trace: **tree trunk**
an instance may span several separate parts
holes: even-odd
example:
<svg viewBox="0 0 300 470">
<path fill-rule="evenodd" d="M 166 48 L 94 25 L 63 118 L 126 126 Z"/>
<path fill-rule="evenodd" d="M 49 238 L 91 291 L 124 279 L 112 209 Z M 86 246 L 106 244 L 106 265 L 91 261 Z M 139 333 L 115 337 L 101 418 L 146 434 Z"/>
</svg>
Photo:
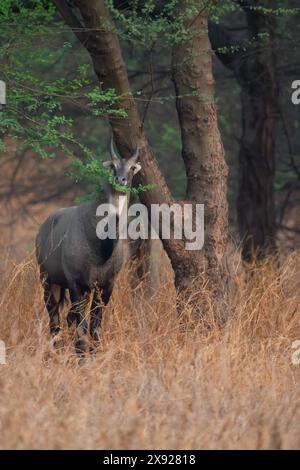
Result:
<svg viewBox="0 0 300 470">
<path fill-rule="evenodd" d="M 275 240 L 276 227 L 274 197 L 275 151 L 276 136 L 278 117 L 278 86 L 276 74 L 276 58 L 274 48 L 275 19 L 260 12 L 245 9 L 249 32 L 249 37 L 259 42 L 250 51 L 250 55 L 244 62 L 239 74 L 239 82 L 242 88 L 241 94 L 242 108 L 242 133 L 239 157 L 239 164 L 240 182 L 237 206 L 240 235 L 243 241 L 243 254 L 245 259 L 251 259 L 255 256 L 265 255 L 274 252 L 276 247 Z M 269 39 L 259 40 L 260 36 L 267 32 Z M 263 5 L 271 7 L 269 0 Z M 258 5 L 257 1 L 252 3 Z"/>
<path fill-rule="evenodd" d="M 185 26 L 189 28 L 190 39 L 173 46 L 172 65 L 173 79 L 176 91 L 176 104 L 181 129 L 182 141 L 182 154 L 185 165 L 187 177 L 187 200 L 204 204 L 205 210 L 205 243 L 204 248 L 207 261 L 207 272 L 213 288 L 220 292 L 221 279 L 224 278 L 222 263 L 227 244 L 228 228 L 228 211 L 226 195 L 228 171 L 224 156 L 224 151 L 220 134 L 218 127 L 216 106 L 214 100 L 214 82 L 212 72 L 211 47 L 207 33 L 208 10 L 203 7 L 203 2 L 199 0 L 196 5 L 201 13 L 190 19 L 190 23 Z M 184 10 L 186 3 L 181 1 L 180 8 Z"/>
<path fill-rule="evenodd" d="M 143 163 L 142 171 L 136 176 L 136 182 L 143 184 L 154 183 L 156 187 L 143 195 L 146 204 L 155 203 L 159 204 L 164 202 L 171 203 L 172 197 L 155 158 L 143 133 L 141 123 L 134 98 L 132 94 L 125 65 L 123 60 L 117 35 L 116 35 L 109 11 L 102 0 L 74 0 L 82 16 L 83 24 L 76 17 L 66 0 L 52 0 L 64 19 L 90 54 L 95 72 L 103 90 L 114 89 L 119 98 L 117 106 L 127 112 L 127 118 L 110 115 L 109 119 L 117 146 L 121 154 L 129 157 L 139 142 L 140 152 Z"/>
<path fill-rule="evenodd" d="M 235 33 L 230 33 L 220 25 L 210 24 L 210 36 L 214 49 L 224 49 L 221 53 L 216 53 L 224 65 L 233 71 L 236 79 L 241 86 L 242 128 L 239 156 L 239 189 L 237 201 L 237 210 L 239 230 L 242 242 L 244 259 L 249 260 L 258 255 L 262 256 L 273 252 L 275 248 L 275 215 L 273 182 L 275 170 L 275 148 L 278 117 L 278 85 L 276 75 L 275 33 L 276 23 L 274 16 L 268 15 L 261 11 L 253 9 L 251 7 L 272 7 L 271 0 L 235 0 L 241 5 L 245 12 L 248 29 L 245 41 L 247 51 L 243 53 L 243 47 L 236 52 L 223 52 L 225 48 L 241 45 L 235 39 Z"/>
<path fill-rule="evenodd" d="M 142 170 L 137 176 L 136 182 L 146 185 L 152 182 L 156 185 L 154 189 L 141 194 L 141 201 L 150 209 L 151 204 L 174 203 L 173 199 L 143 132 L 135 101 L 132 95 L 124 62 L 122 56 L 118 39 L 113 26 L 111 17 L 104 2 L 100 0 L 76 0 L 75 3 L 81 13 L 83 24 L 77 18 L 67 3 L 63 0 L 53 0 L 64 19 L 87 49 L 92 59 L 95 72 L 104 90 L 114 88 L 120 97 L 119 106 L 127 111 L 127 117 L 121 118 L 109 115 L 110 122 L 118 148 L 123 155 L 130 155 L 138 142 L 140 146 Z M 218 270 L 218 261 L 222 256 L 222 245 L 217 231 L 225 230 L 225 223 L 217 230 L 217 225 L 221 219 L 220 213 L 224 208 L 223 219 L 227 218 L 227 207 L 224 201 L 225 190 L 224 182 L 214 185 L 214 177 L 219 181 L 220 176 L 217 169 L 225 163 L 217 159 L 223 154 L 219 136 L 216 125 L 215 107 L 211 104 L 207 105 L 201 100 L 197 109 L 199 117 L 199 131 L 202 135 L 202 147 L 206 152 L 206 156 L 195 165 L 192 159 L 185 160 L 189 178 L 194 177 L 195 183 L 189 187 L 195 187 L 194 192 L 189 189 L 188 196 L 192 202 L 199 202 L 207 204 L 208 216 L 206 220 L 208 237 L 207 242 L 211 247 L 206 251 L 210 254 L 210 272 Z M 204 256 L 202 251 L 186 251 L 183 240 L 162 240 L 166 251 L 170 259 L 175 275 L 175 281 L 178 291 L 182 292 L 196 281 L 200 282 L 200 274 L 204 267 Z M 211 91 L 212 83 L 211 68 L 208 72 L 207 90 Z M 208 41 L 203 34 L 204 48 L 208 47 Z M 202 191 L 196 190 L 197 185 L 201 184 L 205 185 Z M 209 58 L 207 62 L 202 62 L 201 66 L 211 66 Z M 201 118 L 201 113 L 207 113 L 208 120 Z M 205 177 L 197 179 L 200 172 L 204 172 Z M 210 151 L 213 155 L 209 162 Z M 213 133 L 209 130 L 213 125 Z M 213 184 L 212 190 L 208 184 Z M 219 191 L 216 196 L 213 191 Z M 213 258 L 213 249 L 216 253 Z M 207 137 L 203 134 L 210 133 Z"/>
</svg>

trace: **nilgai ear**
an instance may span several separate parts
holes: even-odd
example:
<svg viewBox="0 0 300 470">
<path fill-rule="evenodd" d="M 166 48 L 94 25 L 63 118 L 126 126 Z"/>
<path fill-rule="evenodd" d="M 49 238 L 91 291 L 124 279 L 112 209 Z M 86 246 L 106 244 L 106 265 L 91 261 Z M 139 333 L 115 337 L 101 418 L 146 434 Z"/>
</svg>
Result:
<svg viewBox="0 0 300 470">
<path fill-rule="evenodd" d="M 136 163 L 133 165 L 132 164 L 133 175 L 134 175 L 140 171 L 141 169 L 142 168 L 140 163 L 138 162 Z"/>
<path fill-rule="evenodd" d="M 102 163 L 102 166 L 105 168 L 110 168 L 110 169 L 114 167 L 114 163 L 111 161 L 106 161 Z"/>
</svg>

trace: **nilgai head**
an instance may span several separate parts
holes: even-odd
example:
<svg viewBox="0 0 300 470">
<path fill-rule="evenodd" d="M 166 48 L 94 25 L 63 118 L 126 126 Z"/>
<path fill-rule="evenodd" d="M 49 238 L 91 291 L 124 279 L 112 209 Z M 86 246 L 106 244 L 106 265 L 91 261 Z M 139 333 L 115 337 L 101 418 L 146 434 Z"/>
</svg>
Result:
<svg viewBox="0 0 300 470">
<path fill-rule="evenodd" d="M 114 149 L 113 138 L 111 141 L 111 161 L 103 162 L 103 167 L 107 168 L 111 168 L 114 172 L 115 180 L 119 185 L 130 187 L 132 183 L 132 179 L 135 174 L 140 171 L 142 165 L 138 162 L 139 150 L 138 145 L 133 155 L 128 159 L 119 158 Z"/>
</svg>

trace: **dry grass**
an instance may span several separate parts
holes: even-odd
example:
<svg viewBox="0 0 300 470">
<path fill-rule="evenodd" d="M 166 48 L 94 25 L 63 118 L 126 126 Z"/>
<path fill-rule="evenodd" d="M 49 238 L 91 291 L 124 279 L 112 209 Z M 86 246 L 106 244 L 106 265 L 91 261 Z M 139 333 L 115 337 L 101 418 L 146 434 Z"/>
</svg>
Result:
<svg viewBox="0 0 300 470">
<path fill-rule="evenodd" d="M 207 312 L 206 322 L 195 322 L 190 305 L 186 304 L 181 320 L 174 313 L 174 302 L 166 286 L 152 298 L 146 298 L 139 288 L 134 297 L 128 294 L 126 279 L 120 280 L 118 290 L 106 312 L 101 349 L 80 365 L 74 354 L 72 342 L 66 335 L 62 349 L 56 350 L 48 342 L 47 318 L 42 303 L 42 295 L 35 264 L 29 260 L 12 267 L 8 264 L 2 277 L 0 308 L 0 339 L 5 341 L 7 346 L 7 365 L 0 365 L 0 420 L 1 424 L 0 447 L 17 449 L 60 448 L 124 448 L 224 449 L 233 448 L 300 448 L 300 367 L 291 364 L 292 342 L 300 338 L 299 312 L 300 298 L 300 253 L 289 256 L 279 269 L 270 263 L 252 270 L 245 276 L 235 278 L 236 292 L 229 306 L 231 318 L 223 329 L 214 324 L 213 307 Z"/>
</svg>

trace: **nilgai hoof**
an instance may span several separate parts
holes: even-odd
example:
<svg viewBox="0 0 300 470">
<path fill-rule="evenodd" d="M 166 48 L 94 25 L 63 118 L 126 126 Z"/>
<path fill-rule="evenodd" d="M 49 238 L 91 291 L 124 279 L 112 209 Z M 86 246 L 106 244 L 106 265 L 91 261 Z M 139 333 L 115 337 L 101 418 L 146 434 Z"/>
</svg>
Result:
<svg viewBox="0 0 300 470">
<path fill-rule="evenodd" d="M 89 345 L 88 341 L 84 338 L 79 338 L 75 343 L 75 347 L 76 353 L 80 356 L 84 356 L 89 350 Z"/>
<path fill-rule="evenodd" d="M 50 345 L 56 349 L 59 349 L 63 347 L 63 344 L 62 333 L 60 330 L 57 334 L 53 335 L 49 341 Z"/>
</svg>

